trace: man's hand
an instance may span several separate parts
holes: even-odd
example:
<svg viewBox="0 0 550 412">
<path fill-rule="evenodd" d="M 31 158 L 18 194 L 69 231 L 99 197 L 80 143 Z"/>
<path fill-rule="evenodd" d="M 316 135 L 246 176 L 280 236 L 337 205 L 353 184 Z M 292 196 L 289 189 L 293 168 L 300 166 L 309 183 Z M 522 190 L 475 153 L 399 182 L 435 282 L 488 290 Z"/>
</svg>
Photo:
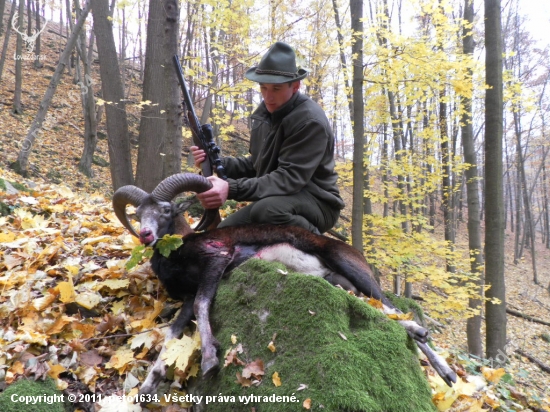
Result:
<svg viewBox="0 0 550 412">
<path fill-rule="evenodd" d="M 214 186 L 209 190 L 205 192 L 197 194 L 197 197 L 201 203 L 204 208 L 209 209 L 215 209 L 220 207 L 224 204 L 227 199 L 229 190 L 229 186 L 228 182 L 215 176 L 211 176 L 207 178 L 212 184 Z"/>
<path fill-rule="evenodd" d="M 200 164 L 206 159 L 206 155 L 205 151 L 196 146 L 191 146 L 190 149 L 192 155 L 194 159 L 194 163 L 195 167 L 200 168 Z"/>
</svg>

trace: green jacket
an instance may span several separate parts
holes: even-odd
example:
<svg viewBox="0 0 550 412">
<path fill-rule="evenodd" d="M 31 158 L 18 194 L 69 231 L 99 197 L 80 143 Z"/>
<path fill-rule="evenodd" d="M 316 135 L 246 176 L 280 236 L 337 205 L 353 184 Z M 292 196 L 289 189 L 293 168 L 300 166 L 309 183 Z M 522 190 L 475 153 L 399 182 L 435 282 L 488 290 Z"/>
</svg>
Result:
<svg viewBox="0 0 550 412">
<path fill-rule="evenodd" d="M 282 196 L 297 193 L 301 190 L 306 190 L 335 210 L 341 210 L 344 206 L 337 185 L 337 175 L 334 169 L 334 137 L 327 118 L 321 107 L 307 96 L 297 92 L 286 104 L 272 114 L 268 112 L 263 101 L 251 116 L 252 124 L 249 157 L 225 157 L 223 163 L 228 177 L 229 189 L 229 199 L 248 201 L 254 201 L 272 196 Z"/>
</svg>

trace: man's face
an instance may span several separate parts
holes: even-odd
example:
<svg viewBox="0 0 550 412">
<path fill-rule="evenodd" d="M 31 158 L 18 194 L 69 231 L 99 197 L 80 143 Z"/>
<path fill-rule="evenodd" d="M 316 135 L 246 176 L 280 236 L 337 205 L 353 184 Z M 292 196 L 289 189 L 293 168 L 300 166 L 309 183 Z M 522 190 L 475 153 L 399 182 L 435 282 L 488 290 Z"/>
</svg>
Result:
<svg viewBox="0 0 550 412">
<path fill-rule="evenodd" d="M 300 85 L 299 81 L 296 82 L 279 84 L 270 84 L 260 83 L 260 88 L 263 99 L 267 109 L 271 113 L 272 113 L 281 107 L 287 102 L 288 102 L 295 92 L 299 89 Z"/>
</svg>

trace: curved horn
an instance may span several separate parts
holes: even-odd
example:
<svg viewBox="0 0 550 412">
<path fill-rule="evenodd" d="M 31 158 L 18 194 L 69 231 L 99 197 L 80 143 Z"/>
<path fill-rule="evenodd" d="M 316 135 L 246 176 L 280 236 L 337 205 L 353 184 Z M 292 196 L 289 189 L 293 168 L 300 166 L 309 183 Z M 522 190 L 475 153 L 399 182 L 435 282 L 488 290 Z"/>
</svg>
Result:
<svg viewBox="0 0 550 412">
<path fill-rule="evenodd" d="M 136 186 L 128 185 L 119 188 L 114 194 L 112 200 L 114 212 L 122 224 L 135 236 L 139 238 L 138 234 L 130 223 L 126 211 L 126 205 L 130 204 L 137 207 L 141 204 L 144 198 L 148 196 L 146 192 Z"/>
<path fill-rule="evenodd" d="M 190 191 L 200 193 L 209 190 L 212 186 L 211 182 L 201 175 L 190 173 L 180 173 L 168 177 L 158 184 L 151 194 L 156 201 L 163 201 L 170 202 L 177 194 Z"/>
</svg>

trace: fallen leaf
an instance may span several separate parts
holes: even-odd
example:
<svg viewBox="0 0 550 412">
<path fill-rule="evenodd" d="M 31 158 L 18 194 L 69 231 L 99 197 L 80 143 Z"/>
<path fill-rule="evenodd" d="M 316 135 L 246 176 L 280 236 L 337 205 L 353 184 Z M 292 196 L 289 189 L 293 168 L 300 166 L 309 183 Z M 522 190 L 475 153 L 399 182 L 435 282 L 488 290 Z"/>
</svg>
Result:
<svg viewBox="0 0 550 412">
<path fill-rule="evenodd" d="M 96 366 L 100 364 L 104 361 L 104 358 L 98 354 L 97 350 L 94 349 L 80 354 L 80 359 L 82 363 L 88 366 Z"/>
<path fill-rule="evenodd" d="M 304 400 L 303 404 L 303 408 L 307 410 L 310 410 L 311 408 L 311 400 L 310 398 L 306 398 L 308 399 Z"/>
<path fill-rule="evenodd" d="M 270 342 L 267 347 L 268 347 L 269 350 L 274 353 L 275 351 L 276 353 L 276 348 L 273 342 L 274 341 L 270 341 Z"/>
<path fill-rule="evenodd" d="M 168 366 L 173 365 L 181 371 L 185 371 L 189 365 L 192 358 L 201 348 L 199 334 L 196 330 L 192 337 L 185 335 L 180 339 L 172 339 L 166 343 L 166 351 L 162 354 L 162 358 Z"/>
<path fill-rule="evenodd" d="M 236 383 L 240 384 L 243 387 L 250 387 L 252 383 L 251 380 L 243 377 L 240 372 L 237 372 L 236 375 L 237 378 Z"/>
<path fill-rule="evenodd" d="M 125 372 L 129 364 L 134 363 L 134 355 L 132 350 L 127 347 L 123 346 L 118 349 L 105 366 L 109 368 L 117 369 L 121 374 Z"/>
<path fill-rule="evenodd" d="M 261 379 L 261 376 L 263 376 L 265 372 L 264 371 L 264 364 L 262 360 L 260 359 L 256 359 L 256 360 L 246 365 L 244 369 L 243 370 L 242 375 L 243 377 L 248 379 L 252 377 L 256 379 Z"/>
<path fill-rule="evenodd" d="M 59 364 L 53 365 L 48 363 L 50 367 L 49 371 L 48 372 L 48 376 L 49 376 L 54 379 L 58 379 L 60 374 L 64 372 L 66 372 L 66 368 Z"/>
<path fill-rule="evenodd" d="M 371 306 L 377 309 L 382 310 L 383 308 L 383 303 L 379 300 L 372 298 L 368 298 L 367 303 Z"/>
<path fill-rule="evenodd" d="M 57 286 L 58 287 L 56 287 L 60 294 L 59 299 L 64 303 L 70 303 L 75 301 L 76 296 L 76 292 L 75 292 L 73 283 L 71 278 L 69 278 L 69 281 L 63 282 L 59 282 Z"/>
<path fill-rule="evenodd" d="M 279 372 L 274 372 L 272 376 L 272 380 L 274 385 L 277 387 L 281 386 L 282 385 L 280 377 L 278 373 Z"/>
<path fill-rule="evenodd" d="M 230 365 L 245 365 L 245 362 L 238 358 L 238 348 L 237 348 L 230 349 L 225 358 L 224 367 L 226 367 Z"/>
<path fill-rule="evenodd" d="M 497 384 L 500 380 L 506 373 L 507 372 L 503 369 L 505 368 L 494 369 L 486 367 L 482 367 L 481 369 L 482 373 L 487 380 L 495 384 Z"/>
<path fill-rule="evenodd" d="M 414 314 L 411 312 L 403 314 L 388 314 L 387 317 L 393 320 L 399 321 L 400 320 L 413 320 L 414 318 Z"/>
</svg>

